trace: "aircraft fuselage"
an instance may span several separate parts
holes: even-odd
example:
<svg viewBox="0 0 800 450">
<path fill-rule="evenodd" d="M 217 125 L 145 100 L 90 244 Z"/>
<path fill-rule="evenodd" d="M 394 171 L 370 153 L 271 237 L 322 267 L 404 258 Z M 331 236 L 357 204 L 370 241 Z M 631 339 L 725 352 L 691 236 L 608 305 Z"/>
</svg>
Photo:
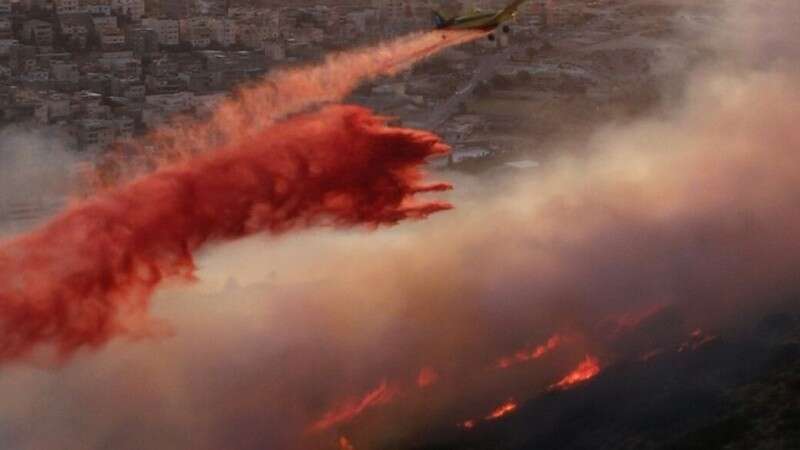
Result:
<svg viewBox="0 0 800 450">
<path fill-rule="evenodd" d="M 491 12 L 493 13 L 487 13 L 456 17 L 445 22 L 437 27 L 440 29 L 474 29 L 491 30 L 498 27 L 500 24 L 497 13 Z"/>
</svg>

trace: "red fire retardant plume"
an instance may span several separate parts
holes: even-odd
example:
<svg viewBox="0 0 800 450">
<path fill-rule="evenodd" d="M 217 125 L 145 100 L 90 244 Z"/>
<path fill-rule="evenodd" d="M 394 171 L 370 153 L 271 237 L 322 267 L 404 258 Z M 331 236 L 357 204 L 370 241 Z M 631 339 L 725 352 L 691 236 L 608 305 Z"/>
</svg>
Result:
<svg viewBox="0 0 800 450">
<path fill-rule="evenodd" d="M 0 362 L 24 356 L 42 344 L 52 344 L 62 358 L 80 348 L 100 346 L 116 335 L 140 332 L 151 292 L 165 277 L 191 277 L 194 267 L 193 252 L 208 241 L 233 239 L 259 232 L 279 233 L 316 225 L 351 226 L 390 225 L 407 218 L 420 218 L 450 207 L 444 202 L 414 202 L 414 193 L 448 189 L 446 184 L 424 185 L 420 166 L 427 157 L 449 150 L 434 134 L 386 126 L 385 120 L 355 106 L 329 106 L 317 113 L 297 117 L 271 127 L 236 147 L 212 152 L 180 164 L 167 167 L 124 186 L 75 205 L 38 230 L 0 245 Z"/>
</svg>

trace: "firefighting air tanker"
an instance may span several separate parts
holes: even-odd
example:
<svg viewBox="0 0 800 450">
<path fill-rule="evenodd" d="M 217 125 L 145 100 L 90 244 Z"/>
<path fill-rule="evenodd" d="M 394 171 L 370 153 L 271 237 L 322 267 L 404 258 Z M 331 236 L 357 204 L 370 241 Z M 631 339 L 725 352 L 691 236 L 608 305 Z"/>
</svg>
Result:
<svg viewBox="0 0 800 450">
<path fill-rule="evenodd" d="M 437 29 L 460 29 L 464 30 L 473 29 L 489 31 L 493 31 L 502 25 L 502 32 L 507 33 L 511 30 L 507 25 L 503 25 L 506 22 L 515 18 L 519 6 L 527 0 L 513 0 L 510 4 L 503 9 L 498 11 L 487 11 L 475 10 L 463 15 L 448 18 L 437 11 L 433 11 L 433 17 L 434 23 Z M 495 40 L 494 34 L 489 34 L 489 40 Z"/>
</svg>

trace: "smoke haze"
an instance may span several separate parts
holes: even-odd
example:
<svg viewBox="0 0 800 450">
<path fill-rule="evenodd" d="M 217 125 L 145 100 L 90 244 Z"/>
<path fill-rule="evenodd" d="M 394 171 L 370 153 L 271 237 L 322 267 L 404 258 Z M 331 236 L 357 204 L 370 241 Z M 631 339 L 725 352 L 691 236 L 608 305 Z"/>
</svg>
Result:
<svg viewBox="0 0 800 450">
<path fill-rule="evenodd" d="M 114 335 L 131 332 L 130 319 L 139 319 L 155 287 L 165 279 L 193 276 L 193 253 L 209 240 L 230 240 L 259 232 L 280 233 L 316 225 L 351 226 L 391 225 L 408 218 L 421 218 L 450 206 L 440 202 L 413 202 L 416 193 L 446 190 L 450 186 L 441 184 L 424 185 L 418 167 L 427 157 L 448 151 L 436 136 L 418 131 L 387 127 L 383 120 L 358 107 L 330 106 L 314 114 L 298 117 L 270 127 L 250 142 L 162 169 L 121 188 L 76 204 L 39 229 L 12 239 L 0 247 L 0 359 L 14 359 L 29 354 L 33 346 L 51 342 L 63 356 L 81 347 L 101 345 Z"/>
<path fill-rule="evenodd" d="M 457 208 L 421 222 L 367 234 L 337 231 L 306 231 L 268 239 L 259 237 L 207 248 L 199 259 L 196 285 L 161 289 L 154 300 L 154 315 L 172 323 L 174 337 L 136 342 L 114 341 L 97 353 L 78 352 L 71 363 L 55 371 L 21 365 L 4 366 L 0 378 L 4 401 L 0 408 L 0 445 L 11 449 L 334 448 L 344 442 L 360 449 L 413 440 L 430 428 L 488 416 L 510 398 L 523 401 L 557 383 L 584 361 L 597 361 L 600 370 L 617 359 L 653 349 L 653 344 L 625 331 L 654 315 L 680 310 L 686 335 L 696 328 L 723 330 L 786 301 L 800 290 L 796 269 L 800 263 L 800 171 L 800 128 L 800 76 L 790 64 L 798 42 L 791 21 L 798 6 L 787 0 L 770 3 L 729 2 L 723 28 L 707 32 L 705 43 L 723 57 L 695 70 L 678 105 L 632 123 L 598 129 L 581 158 L 555 157 L 531 174 L 493 179 L 449 176 L 457 187 L 449 199 Z M 505 370 L 496 367 L 498 359 L 518 349 L 539 347 L 556 334 L 570 337 L 545 356 Z M 353 405 L 358 412 L 328 427 L 313 426 Z M 436 372 L 439 381 L 423 388 L 416 382 L 423 367 Z M 559 148 L 553 154 L 573 153 Z"/>
</svg>

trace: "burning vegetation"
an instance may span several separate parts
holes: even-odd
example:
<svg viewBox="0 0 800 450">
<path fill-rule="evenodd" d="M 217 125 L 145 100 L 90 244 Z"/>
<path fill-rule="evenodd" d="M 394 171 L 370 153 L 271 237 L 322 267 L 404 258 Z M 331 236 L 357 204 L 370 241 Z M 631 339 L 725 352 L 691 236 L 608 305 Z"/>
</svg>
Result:
<svg viewBox="0 0 800 450">
<path fill-rule="evenodd" d="M 398 392 L 398 388 L 390 386 L 385 380 L 378 387 L 359 398 L 353 398 L 346 401 L 340 405 L 327 412 L 318 420 L 310 426 L 310 431 L 319 431 L 327 429 L 339 424 L 348 422 L 352 420 L 368 409 L 391 402 L 396 396 Z"/>
<path fill-rule="evenodd" d="M 77 204 L 41 228 L 0 246 L 0 362 L 19 361 L 44 346 L 54 346 L 63 356 L 103 345 L 117 335 L 135 336 L 153 291 L 167 279 L 191 279 L 196 273 L 195 256 L 214 242 L 227 242 L 257 233 L 286 235 L 288 258 L 275 240 L 248 246 L 264 279 L 197 292 L 169 291 L 177 305 L 165 315 L 176 324 L 176 338 L 152 343 L 120 343 L 110 351 L 73 359 L 76 369 L 57 374 L 11 370 L 0 377 L 6 399 L 0 407 L 0 422 L 10 425 L 13 448 L 85 448 L 86 442 L 123 449 L 142 448 L 141 437 L 158 441 L 152 448 L 410 449 L 649 448 L 709 448 L 702 444 L 770 441 L 774 448 L 795 448 L 798 344 L 797 270 L 800 260 L 797 166 L 799 153 L 797 76 L 761 73 L 742 78 L 704 76 L 693 84 L 687 105 L 671 114 L 610 130 L 589 144 L 587 160 L 558 160 L 541 166 L 537 176 L 499 185 L 498 191 L 452 199 L 460 208 L 416 228 L 379 232 L 364 240 L 345 233 L 295 236 L 295 231 L 317 226 L 376 228 L 446 210 L 450 204 L 416 197 L 449 186 L 426 183 L 420 167 L 427 157 L 445 152 L 447 146 L 428 132 L 386 126 L 385 120 L 357 107 L 331 106 L 284 120 L 275 115 L 239 136 L 240 142 L 161 166 L 152 173 Z M 259 94 L 252 102 L 224 113 L 235 127 L 258 116 Z M 15 425 L 23 415 L 37 417 L 36 433 Z M 406 58 L 438 49 L 422 45 L 402 53 Z M 754 318 L 777 309 L 793 311 L 761 322 Z M 182 430 L 165 440 L 160 432 L 166 427 Z"/>
<path fill-rule="evenodd" d="M 485 420 L 496 420 L 501 418 L 511 413 L 517 409 L 518 405 L 514 400 L 509 400 L 504 403 L 498 407 L 485 417 Z"/>
<path fill-rule="evenodd" d="M 510 356 L 506 356 L 499 359 L 496 364 L 498 368 L 505 369 L 517 364 L 524 363 L 533 360 L 539 359 L 559 347 L 564 339 L 561 335 L 556 334 L 548 339 L 546 342 L 533 348 L 524 349 L 517 352 Z"/>
<path fill-rule="evenodd" d="M 550 390 L 562 390 L 571 388 L 592 378 L 600 373 L 600 367 L 599 360 L 592 356 L 587 355 L 586 357 L 577 367 L 558 382 L 550 386 Z"/>
</svg>

